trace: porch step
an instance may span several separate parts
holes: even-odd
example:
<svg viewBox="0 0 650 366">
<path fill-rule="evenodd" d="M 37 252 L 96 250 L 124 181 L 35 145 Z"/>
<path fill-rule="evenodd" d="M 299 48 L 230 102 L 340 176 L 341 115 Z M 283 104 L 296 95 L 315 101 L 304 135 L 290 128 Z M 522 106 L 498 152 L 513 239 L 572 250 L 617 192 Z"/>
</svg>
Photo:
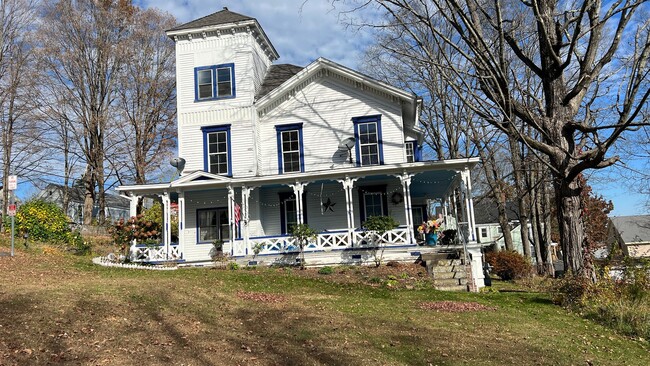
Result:
<svg viewBox="0 0 650 366">
<path fill-rule="evenodd" d="M 435 273 L 454 272 L 460 272 L 465 273 L 465 266 L 459 265 L 432 265 L 431 267 L 427 266 L 428 269 L 430 273 Z"/>
<path fill-rule="evenodd" d="M 466 285 L 467 283 L 467 279 L 463 277 L 464 278 L 460 278 L 438 279 L 434 279 L 434 287 L 437 289 L 444 288 L 452 286 Z"/>
<path fill-rule="evenodd" d="M 436 289 L 442 291 L 450 291 L 463 292 L 467 292 L 468 290 L 466 285 L 459 285 L 457 286 L 436 286 Z"/>
<path fill-rule="evenodd" d="M 445 259 L 443 260 L 437 260 L 438 266 L 458 266 L 462 264 L 462 261 L 459 259 Z"/>
<path fill-rule="evenodd" d="M 434 272 L 433 271 L 432 276 L 435 280 L 442 279 L 466 278 L 466 276 L 464 271 L 454 272 L 455 271 L 450 271 L 448 272 Z"/>
</svg>

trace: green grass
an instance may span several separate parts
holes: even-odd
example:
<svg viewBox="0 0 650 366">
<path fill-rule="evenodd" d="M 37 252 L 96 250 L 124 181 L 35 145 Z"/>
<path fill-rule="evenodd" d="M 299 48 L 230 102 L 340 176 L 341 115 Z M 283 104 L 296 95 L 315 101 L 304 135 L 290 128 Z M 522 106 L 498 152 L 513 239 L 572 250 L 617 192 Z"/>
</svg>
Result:
<svg viewBox="0 0 650 366">
<path fill-rule="evenodd" d="M 331 276 L 304 277 L 300 271 L 258 268 L 254 272 L 189 268 L 172 271 L 141 271 L 99 267 L 89 264 L 91 258 L 66 255 L 44 255 L 34 248 L 27 252 L 20 251 L 15 259 L 0 257 L 0 364 L 77 364 L 152 365 L 164 363 L 194 365 L 230 364 L 335 365 L 429 365 L 523 365 L 584 365 L 588 361 L 596 365 L 647 365 L 649 343 L 632 340 L 552 304 L 547 294 L 526 292 L 501 292 L 478 294 L 441 292 L 429 289 L 415 290 L 396 290 L 355 283 L 342 284 L 330 281 Z M 478 302 L 497 310 L 455 313 L 421 310 L 419 304 L 434 301 L 455 301 Z M 278 302 L 248 301 L 239 295 L 243 293 L 275 295 Z"/>
</svg>

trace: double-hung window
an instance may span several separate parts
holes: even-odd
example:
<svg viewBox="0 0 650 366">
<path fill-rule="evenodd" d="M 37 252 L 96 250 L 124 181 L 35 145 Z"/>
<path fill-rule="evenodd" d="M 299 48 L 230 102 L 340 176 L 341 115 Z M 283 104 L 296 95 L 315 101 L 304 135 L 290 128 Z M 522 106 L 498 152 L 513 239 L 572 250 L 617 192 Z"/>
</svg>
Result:
<svg viewBox="0 0 650 366">
<path fill-rule="evenodd" d="M 232 164 L 230 138 L 230 125 L 223 125 L 219 126 L 202 127 L 204 144 L 204 170 L 209 173 L 232 176 Z"/>
<path fill-rule="evenodd" d="M 294 172 L 304 172 L 304 151 L 303 144 L 302 123 L 296 124 L 280 125 L 276 126 L 277 138 L 278 160 L 278 173 L 280 174 Z"/>
<path fill-rule="evenodd" d="M 360 218 L 362 223 L 368 218 L 374 216 L 388 216 L 388 208 L 386 190 L 386 185 L 380 185 L 378 186 L 367 186 L 359 188 L 360 211 Z"/>
<path fill-rule="evenodd" d="M 234 63 L 200 67 L 195 68 L 195 101 L 211 100 L 236 97 L 235 96 Z"/>
<path fill-rule="evenodd" d="M 197 242 L 202 243 L 207 243 L 216 240 L 229 240 L 229 230 L 227 210 L 226 208 L 211 208 L 209 209 L 203 209 L 197 210 Z"/>
<path fill-rule="evenodd" d="M 406 160 L 408 163 L 417 162 L 421 160 L 420 157 L 420 149 L 416 141 L 407 141 L 406 143 L 405 141 Z"/>
<path fill-rule="evenodd" d="M 365 116 L 363 117 L 356 117 L 352 119 L 354 124 L 355 132 L 357 166 L 378 165 L 383 164 L 383 150 L 381 132 L 381 116 Z"/>
</svg>

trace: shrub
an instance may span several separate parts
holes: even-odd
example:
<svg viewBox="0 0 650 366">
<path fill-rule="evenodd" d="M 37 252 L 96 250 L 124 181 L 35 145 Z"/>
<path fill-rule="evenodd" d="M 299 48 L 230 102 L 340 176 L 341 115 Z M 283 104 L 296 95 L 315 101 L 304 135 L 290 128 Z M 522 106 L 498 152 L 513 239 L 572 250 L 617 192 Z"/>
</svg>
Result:
<svg viewBox="0 0 650 366">
<path fill-rule="evenodd" d="M 116 222 L 109 230 L 110 233 L 116 245 L 120 247 L 124 254 L 128 257 L 128 251 L 131 243 L 134 239 L 143 242 L 151 242 L 160 238 L 161 233 L 160 226 L 157 222 L 148 220 L 142 215 L 138 215 L 127 220 L 121 219 Z"/>
<path fill-rule="evenodd" d="M 19 233 L 27 233 L 32 240 L 49 241 L 53 242 L 68 243 L 70 230 L 68 224 L 68 219 L 61 209 L 53 203 L 47 202 L 40 200 L 32 200 L 22 204 L 17 213 L 15 222 L 16 228 Z"/>
<path fill-rule="evenodd" d="M 526 258 L 520 254 L 514 251 L 501 251 L 497 252 L 491 252 L 486 254 L 486 260 L 492 267 L 492 271 L 502 279 L 507 281 L 509 280 L 525 278 L 531 275 L 532 271 L 532 266 Z"/>
<path fill-rule="evenodd" d="M 335 272 L 333 268 L 329 266 L 324 266 L 326 267 L 321 267 L 318 271 L 319 274 L 325 275 L 329 275 Z"/>
<path fill-rule="evenodd" d="M 586 317 L 597 321 L 625 334 L 650 339 L 650 262 L 633 262 L 627 261 L 620 275 L 615 278 L 610 276 L 608 267 L 604 267 L 597 277 L 597 281 L 593 282 L 583 276 L 576 276 L 569 274 L 557 282 L 557 286 L 553 287 L 553 298 L 555 302 L 567 307 L 581 312 Z"/>
<path fill-rule="evenodd" d="M 229 262 L 227 266 L 228 269 L 231 270 L 238 270 L 240 268 L 238 263 L 234 262 Z"/>
</svg>

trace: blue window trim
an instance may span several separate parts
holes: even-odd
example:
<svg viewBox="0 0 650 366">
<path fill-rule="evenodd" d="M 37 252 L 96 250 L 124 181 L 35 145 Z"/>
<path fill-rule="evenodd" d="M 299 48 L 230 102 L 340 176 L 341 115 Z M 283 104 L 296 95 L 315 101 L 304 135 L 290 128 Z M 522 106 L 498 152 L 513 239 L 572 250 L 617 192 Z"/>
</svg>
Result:
<svg viewBox="0 0 650 366">
<path fill-rule="evenodd" d="M 386 192 L 387 186 L 385 185 L 375 185 L 373 186 L 365 186 L 359 187 L 358 191 L 359 199 L 360 222 L 362 226 L 366 219 L 365 198 L 365 193 L 382 193 L 382 212 L 384 216 L 388 216 L 388 207 L 387 196 Z"/>
<path fill-rule="evenodd" d="M 287 131 L 298 130 L 299 138 L 300 169 L 300 173 L 305 171 L 304 164 L 304 154 L 303 131 L 303 123 L 295 123 L 291 124 L 277 125 L 275 126 L 276 132 L 277 144 L 278 166 L 278 174 L 284 174 L 283 167 L 282 148 L 281 133 Z M 298 173 L 296 172 L 288 172 L 291 173 Z"/>
<path fill-rule="evenodd" d="M 280 229 L 281 235 L 289 235 L 288 230 L 285 230 L 286 223 L 285 208 L 285 201 L 288 199 L 295 198 L 294 192 L 279 192 L 280 210 L 280 225 L 281 223 Z M 307 195 L 305 190 L 302 197 L 303 215 L 303 221 L 306 225 L 308 223 L 307 214 L 307 198 L 306 200 Z"/>
<path fill-rule="evenodd" d="M 195 67 L 194 70 L 195 102 L 211 101 L 215 100 L 228 99 L 236 98 L 235 68 L 234 63 L 226 63 L 228 64 L 223 64 L 208 66 Z M 232 95 L 224 97 L 219 97 L 217 94 L 218 83 L 217 76 L 217 69 L 229 67 L 231 71 L 231 87 Z M 198 87 L 198 72 L 203 70 L 212 70 L 212 98 L 199 98 Z"/>
<path fill-rule="evenodd" d="M 352 120 L 354 124 L 355 145 L 356 153 L 356 165 L 361 167 L 360 146 L 358 129 L 358 125 L 361 123 L 376 122 L 377 128 L 377 138 L 379 158 L 379 165 L 384 165 L 383 148 L 382 132 L 381 123 L 381 115 L 373 115 L 369 116 L 353 117 Z"/>
<path fill-rule="evenodd" d="M 418 145 L 417 140 L 408 140 L 410 141 L 405 141 L 406 144 L 412 144 L 413 146 L 414 158 L 414 162 L 418 162 L 421 161 L 421 147 Z"/>
<path fill-rule="evenodd" d="M 232 166 L 231 143 L 231 124 L 226 125 L 208 126 L 201 127 L 203 135 L 203 144 L 204 166 L 204 171 L 209 173 L 208 143 L 208 134 L 215 132 L 221 132 L 225 131 L 227 136 L 227 143 L 228 165 L 228 172 L 224 175 L 232 178 Z"/>
<path fill-rule="evenodd" d="M 227 207 L 213 207 L 209 208 L 206 208 L 196 209 L 196 243 L 199 244 L 210 244 L 213 242 L 211 241 L 200 241 L 200 236 L 199 238 L 200 231 L 199 220 L 199 216 L 200 212 L 206 211 L 210 211 L 225 210 L 227 213 Z M 228 237 L 226 241 L 222 238 L 223 243 L 224 242 L 229 241 Z M 220 230 L 220 227 L 217 229 Z"/>
</svg>

